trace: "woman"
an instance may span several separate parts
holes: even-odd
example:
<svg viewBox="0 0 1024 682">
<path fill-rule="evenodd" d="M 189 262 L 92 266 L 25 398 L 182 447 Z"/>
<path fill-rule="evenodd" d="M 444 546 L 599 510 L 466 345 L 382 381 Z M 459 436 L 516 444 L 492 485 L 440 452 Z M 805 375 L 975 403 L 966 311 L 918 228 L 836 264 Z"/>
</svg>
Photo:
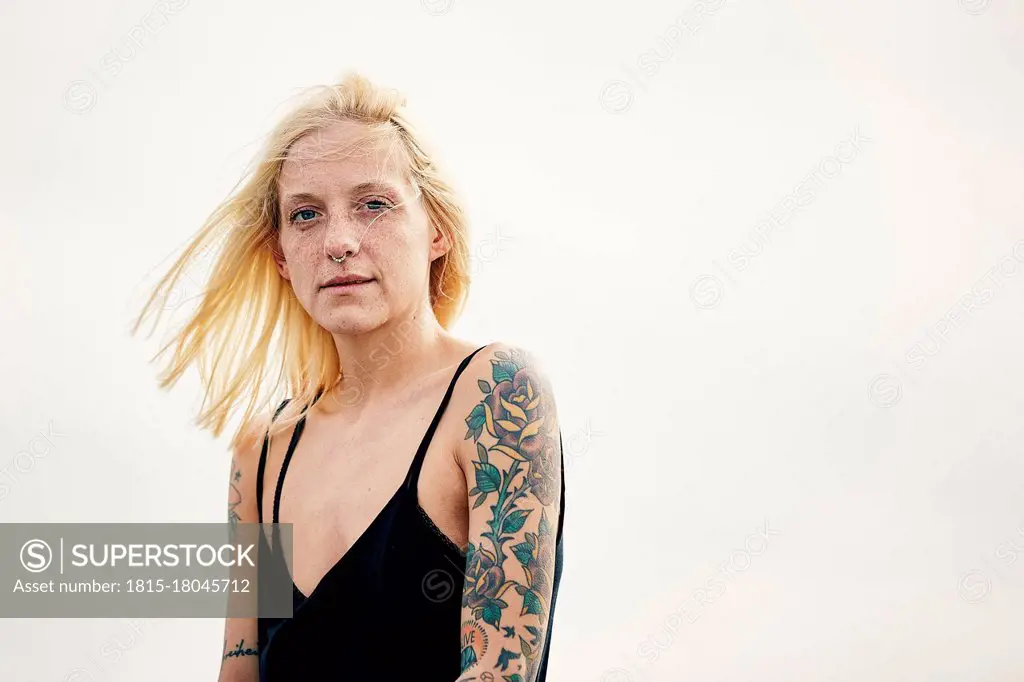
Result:
<svg viewBox="0 0 1024 682">
<path fill-rule="evenodd" d="M 196 310 L 175 339 L 177 352 L 160 382 L 166 388 L 196 361 L 210 402 L 197 422 L 219 436 L 235 405 L 246 403 L 240 426 L 232 441 L 233 457 L 229 483 L 229 518 L 232 523 L 293 523 L 292 618 L 227 618 L 220 682 L 343 680 L 544 681 L 560 571 L 564 491 L 560 430 L 549 381 L 527 353 L 502 343 L 473 344 L 449 334 L 468 290 L 468 247 L 464 213 L 406 117 L 403 97 L 350 72 L 336 85 L 317 89 L 273 130 L 248 180 L 217 210 L 153 293 L 135 325 L 136 331 L 159 295 L 166 301 L 185 268 L 212 244 L 221 243 L 220 253 Z M 509 314 L 526 315 L 508 302 Z"/>
</svg>

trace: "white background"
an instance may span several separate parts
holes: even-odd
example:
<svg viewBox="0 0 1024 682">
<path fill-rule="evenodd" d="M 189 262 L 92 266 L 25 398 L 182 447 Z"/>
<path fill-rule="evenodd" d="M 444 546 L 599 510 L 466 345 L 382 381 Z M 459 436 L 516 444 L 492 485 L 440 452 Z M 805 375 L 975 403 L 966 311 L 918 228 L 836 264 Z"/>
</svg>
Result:
<svg viewBox="0 0 1024 682">
<path fill-rule="evenodd" d="M 194 0 L 155 20 L 151 0 L 94 0 L 89 3 L 6 1 L 1 8 L 4 156 L 0 200 L 4 349 L 0 357 L 1 521 L 223 521 L 228 446 L 190 425 L 199 390 L 193 375 L 168 394 L 157 390 L 150 358 L 160 338 L 129 337 L 128 325 L 150 284 L 232 186 L 289 95 L 353 68 L 408 95 L 412 113 L 441 155 L 472 216 L 476 283 L 457 332 L 481 343 L 499 339 L 526 346 L 545 360 L 555 383 L 567 450 L 566 561 L 554 628 L 550 682 L 1020 680 L 1023 674 L 1024 563 L 1008 543 L 1024 548 L 1024 437 L 1021 352 L 1024 327 L 1024 10 L 1018 0 L 704 1 L 621 3 L 488 3 L 471 0 L 264 3 Z M 22 682 L 215 680 L 223 644 L 220 620 L 157 620 L 133 633 L 125 620 L 11 620 L 0 622 L 0 678 Z M 740 270 L 730 254 L 755 247 L 754 229 L 813 171 L 817 190 Z M 992 295 L 965 315 L 957 302 L 986 280 Z M 693 592 L 716 580 L 715 602 L 694 605 Z M 124 59 L 115 77 L 101 66 L 115 48 Z M 853 159 L 846 144 L 858 132 L 863 141 Z M 755 537 L 768 523 L 767 547 Z"/>
</svg>

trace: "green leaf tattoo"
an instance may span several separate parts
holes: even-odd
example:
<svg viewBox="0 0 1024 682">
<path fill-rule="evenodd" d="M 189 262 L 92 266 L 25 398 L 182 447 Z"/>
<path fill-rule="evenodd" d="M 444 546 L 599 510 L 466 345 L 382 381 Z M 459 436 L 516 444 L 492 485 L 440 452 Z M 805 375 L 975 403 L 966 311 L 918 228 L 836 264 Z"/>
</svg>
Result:
<svg viewBox="0 0 1024 682">
<path fill-rule="evenodd" d="M 491 364 L 491 381 L 477 381 L 482 397 L 466 417 L 466 438 L 476 442 L 475 485 L 468 493 L 475 497 L 474 510 L 487 502 L 491 514 L 478 545 L 471 543 L 467 547 L 465 585 L 461 604 L 519 651 L 502 647 L 495 670 L 508 682 L 523 682 L 535 679 L 546 626 L 554 566 L 552 524 L 545 508 L 555 505 L 560 491 L 559 469 L 560 456 L 554 404 L 547 381 L 534 369 L 523 351 L 495 352 Z M 502 626 L 503 616 L 510 607 L 510 598 L 519 605 L 518 617 L 530 619 L 522 634 L 517 635 L 515 626 Z M 463 673 L 480 662 L 463 648 Z"/>
</svg>

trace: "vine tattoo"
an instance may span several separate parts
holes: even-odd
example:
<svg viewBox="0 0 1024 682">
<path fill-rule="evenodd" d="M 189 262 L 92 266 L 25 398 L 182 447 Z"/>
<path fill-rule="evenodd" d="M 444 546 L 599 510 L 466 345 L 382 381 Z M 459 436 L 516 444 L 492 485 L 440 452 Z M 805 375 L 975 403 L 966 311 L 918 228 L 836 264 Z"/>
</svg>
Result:
<svg viewBox="0 0 1024 682">
<path fill-rule="evenodd" d="M 472 509 L 489 503 L 490 517 L 478 545 L 469 542 L 466 559 L 467 568 L 462 606 L 470 608 L 474 617 L 490 626 L 491 645 L 500 650 L 492 672 L 475 670 L 483 654 L 463 640 L 462 672 L 474 674 L 480 679 L 501 679 L 507 682 L 530 682 L 535 679 L 548 619 L 554 564 L 554 542 L 552 524 L 546 508 L 556 509 L 560 490 L 560 453 L 555 408 L 548 383 L 532 366 L 528 354 L 518 349 L 495 352 L 491 364 L 491 382 L 480 379 L 477 385 L 484 395 L 465 420 L 468 428 L 465 438 L 476 443 L 475 485 L 468 493 L 476 497 Z M 502 621 L 505 615 L 517 616 L 512 624 Z"/>
</svg>

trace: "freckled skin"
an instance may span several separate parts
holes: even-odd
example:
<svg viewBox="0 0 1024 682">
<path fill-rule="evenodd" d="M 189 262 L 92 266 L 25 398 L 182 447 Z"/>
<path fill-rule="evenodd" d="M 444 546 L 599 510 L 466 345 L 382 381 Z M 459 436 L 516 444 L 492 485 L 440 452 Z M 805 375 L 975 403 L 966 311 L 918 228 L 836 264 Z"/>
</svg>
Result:
<svg viewBox="0 0 1024 682">
<path fill-rule="evenodd" d="M 430 263 L 448 250 L 441 233 L 433 228 L 420 200 L 418 190 L 406 180 L 407 160 L 399 142 L 391 138 L 367 140 L 368 129 L 360 123 L 341 122 L 303 137 L 293 145 L 283 165 L 279 182 L 280 247 L 285 258 L 276 260 L 282 276 L 291 281 L 300 303 L 317 323 L 331 333 L 351 335 L 373 330 L 392 320 L 418 315 L 428 297 Z M 347 291 L 318 288 L 326 279 L 347 273 L 376 278 L 375 282 Z M 356 185 L 366 182 L 380 182 L 392 186 L 393 192 L 374 188 L 355 191 Z M 343 263 L 333 262 L 326 253 L 339 257 L 347 251 L 353 252 Z M 288 196 L 298 193 L 312 194 L 316 198 L 293 200 Z M 291 224 L 288 217 L 299 210 L 298 223 Z"/>
</svg>

